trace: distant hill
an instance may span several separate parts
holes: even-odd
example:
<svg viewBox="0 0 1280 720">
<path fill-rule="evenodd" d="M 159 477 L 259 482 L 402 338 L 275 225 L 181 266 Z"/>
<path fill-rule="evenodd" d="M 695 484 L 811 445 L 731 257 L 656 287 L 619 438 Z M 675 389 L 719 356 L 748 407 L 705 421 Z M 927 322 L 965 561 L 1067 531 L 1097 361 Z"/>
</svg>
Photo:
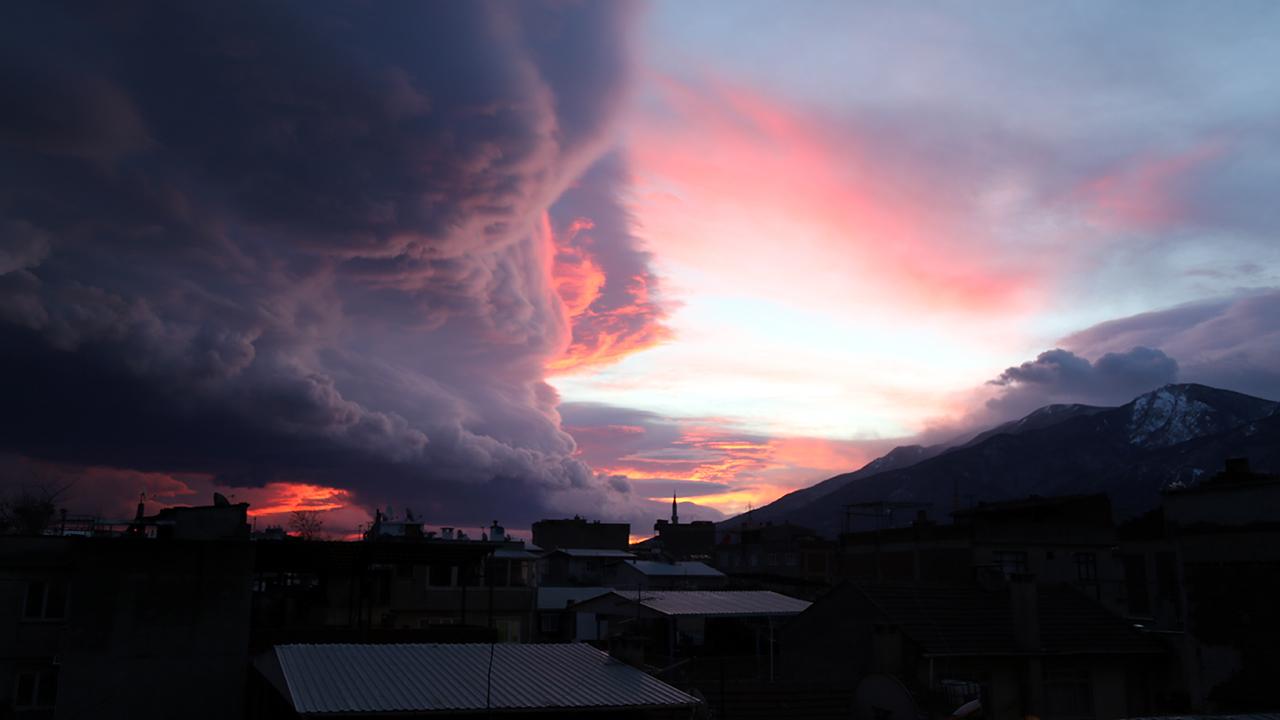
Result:
<svg viewBox="0 0 1280 720">
<path fill-rule="evenodd" d="M 1167 385 L 1119 407 L 1105 408 L 1081 405 L 1050 405 L 952 446 L 902 446 L 854 472 L 836 476 L 753 511 L 752 521 L 793 522 L 834 537 L 842 528 L 844 504 L 879 501 L 931 503 L 930 516 L 944 522 L 955 506 L 1037 495 L 1107 492 L 1120 515 L 1133 515 L 1156 505 L 1160 489 L 1174 483 L 1193 484 L 1221 469 L 1226 457 L 1248 457 L 1258 471 L 1280 472 L 1280 403 L 1201 385 Z M 720 523 L 728 528 L 742 521 L 742 515 Z"/>
</svg>

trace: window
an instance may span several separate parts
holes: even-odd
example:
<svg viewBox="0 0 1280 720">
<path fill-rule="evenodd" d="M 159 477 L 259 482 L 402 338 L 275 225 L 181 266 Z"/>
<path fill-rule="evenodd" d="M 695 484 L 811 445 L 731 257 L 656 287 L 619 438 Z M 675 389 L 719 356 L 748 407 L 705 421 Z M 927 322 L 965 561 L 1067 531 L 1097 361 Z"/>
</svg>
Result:
<svg viewBox="0 0 1280 720">
<path fill-rule="evenodd" d="M 1078 552 L 1075 556 L 1078 580 L 1083 581 L 1092 582 L 1098 580 L 1096 555 L 1094 553 Z"/>
<path fill-rule="evenodd" d="M 1024 574 L 1028 572 L 1027 555 L 1026 551 L 995 551 L 993 554 L 994 562 L 1006 577 L 1016 574 Z"/>
<path fill-rule="evenodd" d="M 24 606 L 24 618 L 30 620 L 53 620 L 65 618 L 67 599 L 67 589 L 65 581 L 55 580 L 48 581 L 42 580 L 34 580 L 27 584 Z"/>
<path fill-rule="evenodd" d="M 56 700 L 58 680 L 58 670 L 55 666 L 35 669 L 21 670 L 17 673 L 15 683 L 13 707 L 17 709 L 52 708 Z"/>
</svg>

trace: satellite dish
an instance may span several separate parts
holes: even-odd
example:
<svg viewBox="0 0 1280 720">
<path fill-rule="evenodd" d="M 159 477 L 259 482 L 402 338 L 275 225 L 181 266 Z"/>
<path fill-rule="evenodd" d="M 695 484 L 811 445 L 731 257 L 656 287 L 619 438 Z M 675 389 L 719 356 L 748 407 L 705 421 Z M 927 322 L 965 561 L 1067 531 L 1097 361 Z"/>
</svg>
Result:
<svg viewBox="0 0 1280 720">
<path fill-rule="evenodd" d="M 872 674 L 864 677 L 859 681 L 855 694 L 856 720 L 915 720 L 920 717 L 920 710 L 909 690 L 894 676 L 883 674 Z"/>
<path fill-rule="evenodd" d="M 213 497 L 213 503 L 215 507 L 228 507 L 231 505 L 229 501 L 225 496 L 218 492 L 214 492 Z"/>
</svg>

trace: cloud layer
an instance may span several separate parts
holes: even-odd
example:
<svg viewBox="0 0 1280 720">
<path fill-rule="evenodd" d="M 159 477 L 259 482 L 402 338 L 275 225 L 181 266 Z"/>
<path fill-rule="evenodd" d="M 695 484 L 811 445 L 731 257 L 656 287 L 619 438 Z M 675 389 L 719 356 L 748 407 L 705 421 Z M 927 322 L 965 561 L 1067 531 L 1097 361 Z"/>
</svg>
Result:
<svg viewBox="0 0 1280 720">
<path fill-rule="evenodd" d="M 628 77 L 627 4 L 573 5 L 392 2 L 362 8 L 334 2 L 201 5 L 139 2 L 110 8 L 11 7 L 4 10 L 0 86 L 11 107 L 0 118 L 0 321 L 0 435 L 7 450 L 47 461 L 150 472 L 205 473 L 223 485 L 315 484 L 350 490 L 357 502 L 410 504 L 423 516 L 458 523 L 502 517 L 515 526 L 551 509 L 586 504 L 606 509 L 627 499 L 572 457 L 575 442 L 559 426 L 555 392 L 542 382 L 544 367 L 569 354 L 598 355 L 606 333 L 633 344 L 646 330 L 576 330 L 570 318 L 588 313 L 591 325 L 629 307 L 645 307 L 650 333 L 658 315 L 637 287 L 651 282 L 645 258 L 603 214 L 594 220 L 611 233 L 584 252 L 605 274 L 589 303 L 566 292 L 553 268 L 572 241 L 558 243 L 546 208 L 605 151 Z"/>
</svg>

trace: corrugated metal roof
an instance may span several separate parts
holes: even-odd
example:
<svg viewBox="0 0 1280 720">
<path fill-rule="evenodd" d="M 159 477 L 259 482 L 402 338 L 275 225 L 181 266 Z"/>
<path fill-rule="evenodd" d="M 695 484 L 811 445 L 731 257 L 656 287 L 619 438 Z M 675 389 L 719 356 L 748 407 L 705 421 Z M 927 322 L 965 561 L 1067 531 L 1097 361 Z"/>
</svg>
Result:
<svg viewBox="0 0 1280 720">
<path fill-rule="evenodd" d="M 275 650 L 295 710 L 300 713 L 354 713 L 453 712 L 492 709 L 616 708 L 694 705 L 698 700 L 586 644 L 381 644 L 276 645 Z M 486 677 L 490 677 L 488 706 L 486 707 Z M 492 673 L 488 672 L 492 650 Z"/>
<path fill-rule="evenodd" d="M 627 551 L 608 549 L 580 548 L 561 548 L 555 551 L 563 553 L 571 557 L 583 557 L 618 558 L 635 558 L 634 554 Z"/>
<path fill-rule="evenodd" d="M 665 615 L 726 616 L 774 616 L 799 614 L 809 607 L 811 603 L 770 591 L 703 591 L 651 590 L 635 591 L 615 590 L 612 595 L 621 601 L 636 602 L 638 594 L 640 605 Z"/>
<path fill-rule="evenodd" d="M 613 591 L 613 588 L 603 587 L 539 587 L 537 593 L 537 604 L 539 610 L 563 610 L 571 603 L 582 602 Z"/>
<path fill-rule="evenodd" d="M 724 577 L 723 573 L 701 562 L 693 561 L 683 561 L 671 563 L 645 560 L 629 560 L 628 564 L 644 575 L 651 576 L 669 576 Z"/>
</svg>

